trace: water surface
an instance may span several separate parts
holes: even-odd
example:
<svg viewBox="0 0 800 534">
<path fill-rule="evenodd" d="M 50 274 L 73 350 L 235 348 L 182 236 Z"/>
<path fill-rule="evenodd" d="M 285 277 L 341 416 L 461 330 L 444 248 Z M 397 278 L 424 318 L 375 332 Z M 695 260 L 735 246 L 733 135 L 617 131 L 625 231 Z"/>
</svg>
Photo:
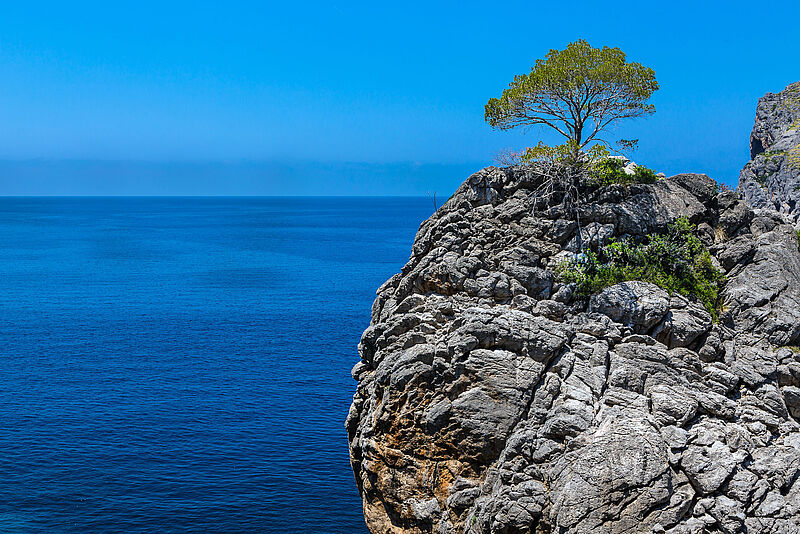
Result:
<svg viewBox="0 0 800 534">
<path fill-rule="evenodd" d="M 375 289 L 406 262 L 417 226 L 432 211 L 429 199 L 407 198 L 0 198 L 0 532 L 85 533 L 239 532 L 366 533 L 349 461 L 343 423 L 355 385 L 348 372 L 356 360 L 356 343 L 367 324 Z"/>
</svg>

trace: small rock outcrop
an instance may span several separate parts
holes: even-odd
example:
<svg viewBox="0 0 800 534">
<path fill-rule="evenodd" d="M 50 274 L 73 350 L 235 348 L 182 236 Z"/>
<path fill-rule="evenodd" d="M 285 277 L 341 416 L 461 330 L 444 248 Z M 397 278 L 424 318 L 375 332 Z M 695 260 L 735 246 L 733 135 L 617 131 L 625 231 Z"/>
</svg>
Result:
<svg viewBox="0 0 800 534">
<path fill-rule="evenodd" d="M 487 168 L 473 175 L 419 230 L 409 262 L 377 291 L 371 322 L 359 345 L 360 361 L 352 371 L 358 385 L 347 420 L 351 461 L 371 533 L 402 533 L 711 533 L 800 534 L 800 324 L 800 254 L 794 229 L 785 216 L 770 210 L 752 209 L 732 191 L 718 192 L 715 182 L 704 175 L 677 175 L 651 185 L 609 186 L 596 191 L 580 208 L 578 222 L 556 205 L 541 206 L 536 192 L 543 178 L 522 168 Z M 717 323 L 697 301 L 637 280 L 618 284 L 588 298 L 577 296 L 572 285 L 560 283 L 555 266 L 573 249 L 579 231 L 590 241 L 660 232 L 681 215 L 688 217 L 728 280 L 724 290 L 725 306 Z M 757 135 L 764 151 L 780 145 L 783 136 L 765 126 Z"/>
<path fill-rule="evenodd" d="M 750 205 L 759 208 L 771 208 L 788 215 L 797 223 L 800 218 L 800 81 L 789 86 L 783 91 L 777 94 L 769 93 L 760 99 L 757 106 L 755 123 L 750 138 L 751 161 L 746 164 L 739 176 L 739 190 Z"/>
</svg>

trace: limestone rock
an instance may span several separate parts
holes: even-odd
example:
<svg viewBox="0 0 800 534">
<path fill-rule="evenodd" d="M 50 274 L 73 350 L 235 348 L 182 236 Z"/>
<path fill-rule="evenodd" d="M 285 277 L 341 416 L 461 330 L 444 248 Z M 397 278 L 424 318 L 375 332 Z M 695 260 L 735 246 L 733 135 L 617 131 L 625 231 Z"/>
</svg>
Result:
<svg viewBox="0 0 800 534">
<path fill-rule="evenodd" d="M 370 324 L 358 346 L 361 359 L 352 372 L 358 383 L 347 422 L 351 460 L 369 529 L 374 533 L 578 533 L 595 534 L 645 532 L 774 534 L 800 531 L 800 353 L 788 347 L 800 344 L 800 254 L 792 225 L 779 213 L 751 209 L 733 192 L 718 193 L 711 179 L 702 175 L 679 175 L 652 184 L 602 188 L 582 206 L 579 226 L 553 204 L 543 207 L 535 191 L 543 178 L 521 167 L 487 168 L 471 176 L 436 214 L 421 225 L 408 264 L 378 290 Z M 713 260 L 726 272 L 725 309 L 717 323 L 699 302 L 643 282 L 624 282 L 584 299 L 553 272 L 560 259 L 573 256 L 576 239 L 597 245 L 608 239 L 660 231 L 681 215 L 687 215 L 707 241 Z M 761 143 L 777 143 L 775 130 L 759 126 Z"/>
<path fill-rule="evenodd" d="M 669 295 L 663 290 L 651 283 L 635 281 L 631 281 L 614 285 L 591 297 L 588 311 L 601 313 L 607 316 L 615 322 L 623 324 L 638 332 L 647 332 L 665 317 L 669 309 Z"/>
<path fill-rule="evenodd" d="M 800 215 L 800 126 L 800 81 L 789 86 L 783 91 L 777 94 L 769 93 L 760 99 L 757 106 L 755 123 L 750 138 L 751 159 L 740 173 L 738 188 L 750 205 L 757 208 L 770 208 L 791 216 L 794 222 L 798 222 Z"/>
</svg>

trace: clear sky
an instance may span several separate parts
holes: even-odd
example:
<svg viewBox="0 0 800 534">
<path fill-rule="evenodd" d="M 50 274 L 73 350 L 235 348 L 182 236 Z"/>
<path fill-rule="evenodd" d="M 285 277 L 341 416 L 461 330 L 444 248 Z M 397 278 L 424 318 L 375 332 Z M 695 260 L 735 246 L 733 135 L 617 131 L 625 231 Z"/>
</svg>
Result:
<svg viewBox="0 0 800 534">
<path fill-rule="evenodd" d="M 641 138 L 635 159 L 666 173 L 705 172 L 732 185 L 748 156 L 748 138 L 758 97 L 800 79 L 800 3 L 795 0 L 687 2 L 462 2 L 161 2 L 5 2 L 0 25 L 0 194 L 421 194 L 430 189 L 448 195 L 470 172 L 488 164 L 500 149 L 535 144 L 543 135 L 537 129 L 525 135 L 493 131 L 483 122 L 483 104 L 550 49 L 584 37 L 594 46 L 620 46 L 631 59 L 654 68 L 662 89 L 655 95 L 656 115 L 621 127 L 615 135 Z"/>
</svg>

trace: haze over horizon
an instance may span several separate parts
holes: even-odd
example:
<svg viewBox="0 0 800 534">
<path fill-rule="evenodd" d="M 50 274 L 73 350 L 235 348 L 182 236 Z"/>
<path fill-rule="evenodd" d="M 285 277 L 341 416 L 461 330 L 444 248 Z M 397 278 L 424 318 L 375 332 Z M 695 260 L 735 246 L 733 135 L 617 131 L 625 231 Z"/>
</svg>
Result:
<svg viewBox="0 0 800 534">
<path fill-rule="evenodd" d="M 0 195 L 228 195 L 420 195 L 432 190 L 448 196 L 470 172 L 490 163 L 500 149 L 557 140 L 546 132 L 511 133 L 493 131 L 483 120 L 483 105 L 550 50 L 582 37 L 595 46 L 618 46 L 633 60 L 653 68 L 661 87 L 652 100 L 658 110 L 653 117 L 624 124 L 614 136 L 641 139 L 634 159 L 665 173 L 704 172 L 732 186 L 749 155 L 747 143 L 758 97 L 800 80 L 796 65 L 796 31 L 772 27 L 768 36 L 758 30 L 751 2 L 717 2 L 698 5 L 688 2 L 649 6 L 623 1 L 612 9 L 601 3 L 578 2 L 560 6 L 512 2 L 490 8 L 479 2 L 405 3 L 400 7 L 358 2 L 341 7 L 314 1 L 295 6 L 233 1 L 220 7 L 211 2 L 38 4 L 6 6 L 0 28 Z M 793 1 L 770 2 L 769 13 L 774 21 L 798 21 L 800 6 Z"/>
</svg>

